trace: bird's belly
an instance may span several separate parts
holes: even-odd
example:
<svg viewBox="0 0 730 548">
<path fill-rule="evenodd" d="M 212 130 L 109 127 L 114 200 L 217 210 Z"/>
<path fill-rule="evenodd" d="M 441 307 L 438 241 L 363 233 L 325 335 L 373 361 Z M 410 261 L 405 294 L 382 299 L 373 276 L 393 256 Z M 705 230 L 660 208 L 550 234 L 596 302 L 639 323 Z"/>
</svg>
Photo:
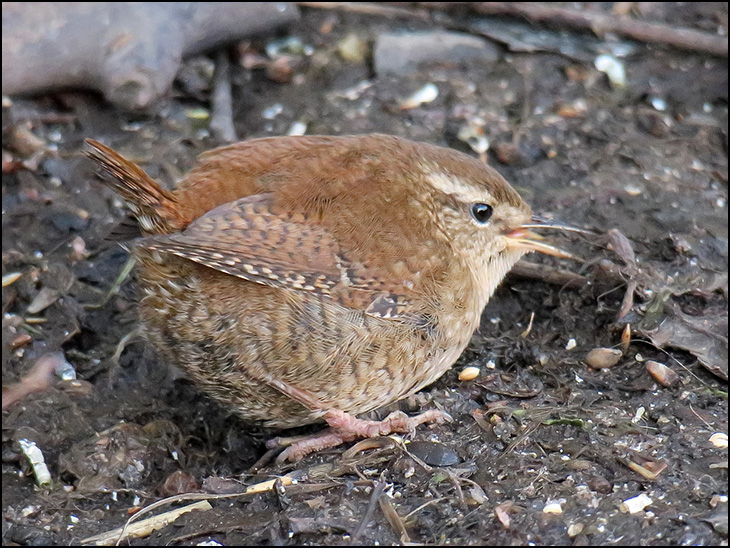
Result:
<svg viewBox="0 0 730 548">
<path fill-rule="evenodd" d="M 316 414 L 269 385 L 265 379 L 277 379 L 310 393 L 326 408 L 336 408 L 352 414 L 364 413 L 406 397 L 440 377 L 460 355 L 471 333 L 447 344 L 435 331 L 428 331 L 345 308 L 326 297 L 303 291 L 288 291 L 241 280 L 180 259 L 156 257 L 141 251 L 142 265 L 140 280 L 144 295 L 140 306 L 147 337 L 172 363 L 183 368 L 204 391 L 246 420 L 278 428 L 292 427 L 318 421 Z"/>
</svg>

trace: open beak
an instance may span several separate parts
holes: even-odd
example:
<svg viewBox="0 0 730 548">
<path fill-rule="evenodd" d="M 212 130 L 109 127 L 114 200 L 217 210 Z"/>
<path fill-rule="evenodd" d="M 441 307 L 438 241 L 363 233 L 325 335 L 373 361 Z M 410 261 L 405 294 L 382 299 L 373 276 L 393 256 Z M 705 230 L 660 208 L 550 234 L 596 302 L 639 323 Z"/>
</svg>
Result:
<svg viewBox="0 0 730 548">
<path fill-rule="evenodd" d="M 516 229 L 503 235 L 507 240 L 507 247 L 513 249 L 518 249 L 530 252 L 534 251 L 562 258 L 566 258 L 578 261 L 583 262 L 580 258 L 568 252 L 543 242 L 543 237 L 530 229 L 550 229 L 591 234 L 591 232 L 567 225 L 560 225 L 538 216 L 533 216 L 531 223 L 524 224 Z"/>
</svg>

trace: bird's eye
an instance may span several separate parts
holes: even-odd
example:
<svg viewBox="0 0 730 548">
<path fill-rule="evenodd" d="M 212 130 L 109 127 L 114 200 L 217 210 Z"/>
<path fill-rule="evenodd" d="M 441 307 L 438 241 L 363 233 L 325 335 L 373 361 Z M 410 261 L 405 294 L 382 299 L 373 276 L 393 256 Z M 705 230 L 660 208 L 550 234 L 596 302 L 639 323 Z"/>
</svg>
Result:
<svg viewBox="0 0 730 548">
<path fill-rule="evenodd" d="M 492 216 L 493 212 L 493 207 L 490 205 L 482 203 L 476 203 L 471 206 L 471 213 L 474 220 L 481 224 L 486 224 Z"/>
</svg>

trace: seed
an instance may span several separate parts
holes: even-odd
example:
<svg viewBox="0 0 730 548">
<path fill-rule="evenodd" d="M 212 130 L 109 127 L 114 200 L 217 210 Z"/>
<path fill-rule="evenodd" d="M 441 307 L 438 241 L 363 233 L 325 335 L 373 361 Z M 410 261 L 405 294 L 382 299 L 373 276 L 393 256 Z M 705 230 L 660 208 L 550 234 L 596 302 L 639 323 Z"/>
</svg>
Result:
<svg viewBox="0 0 730 548">
<path fill-rule="evenodd" d="M 595 348 L 588 353 L 584 361 L 592 368 L 599 369 L 609 368 L 617 364 L 622 356 L 622 352 L 618 349 L 606 348 Z"/>
<path fill-rule="evenodd" d="M 621 342 L 621 347 L 624 354 L 628 352 L 630 342 L 631 338 L 631 328 L 630 324 L 627 324 L 624 329 L 622 333 Z"/>
<path fill-rule="evenodd" d="M 12 284 L 16 281 L 22 276 L 22 272 L 16 272 L 5 275 L 2 276 L 2 287 L 6 287 Z"/>
<path fill-rule="evenodd" d="M 477 367 L 471 367 L 471 366 L 463 369 L 460 373 L 458 378 L 462 381 L 467 381 L 472 380 L 479 376 L 481 370 Z"/>
<path fill-rule="evenodd" d="M 666 387 L 669 387 L 679 382 L 680 378 L 677 373 L 662 363 L 651 360 L 646 361 L 646 369 L 660 384 Z"/>
<path fill-rule="evenodd" d="M 25 334 L 19 334 L 15 337 L 14 337 L 10 344 L 10 348 L 14 350 L 21 347 L 29 343 L 32 339 L 31 335 Z"/>
<path fill-rule="evenodd" d="M 59 299 L 60 295 L 59 291 L 47 287 L 43 287 L 28 306 L 27 311 L 31 314 L 35 314 L 44 310 L 47 308 Z"/>
</svg>

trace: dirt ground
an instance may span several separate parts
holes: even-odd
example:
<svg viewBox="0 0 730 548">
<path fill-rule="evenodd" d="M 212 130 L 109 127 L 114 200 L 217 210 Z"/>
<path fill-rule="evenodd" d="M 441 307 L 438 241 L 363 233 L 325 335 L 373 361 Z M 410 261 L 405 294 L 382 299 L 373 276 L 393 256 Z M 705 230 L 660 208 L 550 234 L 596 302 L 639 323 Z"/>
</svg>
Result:
<svg viewBox="0 0 730 548">
<path fill-rule="evenodd" d="M 327 10 L 303 10 L 302 20 L 281 34 L 264 36 L 232 54 L 233 118 L 239 139 L 285 134 L 299 121 L 309 134 L 387 133 L 453 147 L 473 155 L 490 145 L 484 157 L 514 185 L 535 211 L 598 233 L 555 238 L 586 262 L 527 257 L 545 266 L 509 276 L 489 303 L 471 345 L 449 373 L 400 407 L 409 412 L 437 406 L 455 417 L 450 424 L 419 428 L 414 435 L 380 439 L 361 451 L 344 445 L 281 467 L 269 461 L 252 471 L 274 433 L 250 428 L 212 402 L 135 335 L 137 293 L 133 274 L 111 293 L 129 255 L 109 234 L 126 215 L 122 203 L 104 185 L 84 153 L 84 138 L 102 139 L 170 186 L 193 165 L 197 154 L 220 144 L 208 135 L 212 56 L 186 60 L 172 94 L 146 113 L 126 114 L 89 93 L 69 92 L 3 102 L 3 385 L 18 383 L 44 353 L 62 350 L 78 380 L 59 380 L 3 410 L 3 545 L 68 545 L 124 525 L 135 510 L 177 493 L 205 492 L 212 509 L 192 511 L 145 537 L 124 541 L 134 545 L 201 544 L 346 545 L 350 544 L 625 545 L 727 545 L 727 264 L 728 258 L 727 59 L 578 33 L 548 32 L 555 44 L 520 54 L 496 43 L 494 61 L 439 62 L 401 76 L 387 76 L 377 64 L 409 54 L 401 49 L 371 54 L 383 34 L 404 30 L 430 32 L 443 27 L 477 33 L 479 18 L 428 20 L 371 16 Z M 727 3 L 661 4 L 645 17 L 666 23 L 727 32 Z M 19 441 L 32 440 L 42 452 L 53 482 L 39 488 Z M 611 52 L 626 71 L 626 86 L 614 85 L 593 64 L 597 54 Z M 267 54 L 286 55 L 291 72 L 241 67 L 240 57 Z M 624 350 L 617 364 L 605 369 L 586 364 L 588 351 L 603 347 Z M 402 109 L 404 101 L 429 84 L 436 85 L 438 96 L 414 108 Z M 261 494 L 240 494 L 249 486 L 286 474 L 286 478 Z M 182 499 L 151 510 L 141 519 L 197 501 Z M 458 374 L 467 365 L 481 368 L 475 381 L 459 381 Z M 667 365 L 669 378 L 651 376 L 649 360 Z M 620 346 L 627 324 L 633 332 L 625 347 Z"/>
</svg>

